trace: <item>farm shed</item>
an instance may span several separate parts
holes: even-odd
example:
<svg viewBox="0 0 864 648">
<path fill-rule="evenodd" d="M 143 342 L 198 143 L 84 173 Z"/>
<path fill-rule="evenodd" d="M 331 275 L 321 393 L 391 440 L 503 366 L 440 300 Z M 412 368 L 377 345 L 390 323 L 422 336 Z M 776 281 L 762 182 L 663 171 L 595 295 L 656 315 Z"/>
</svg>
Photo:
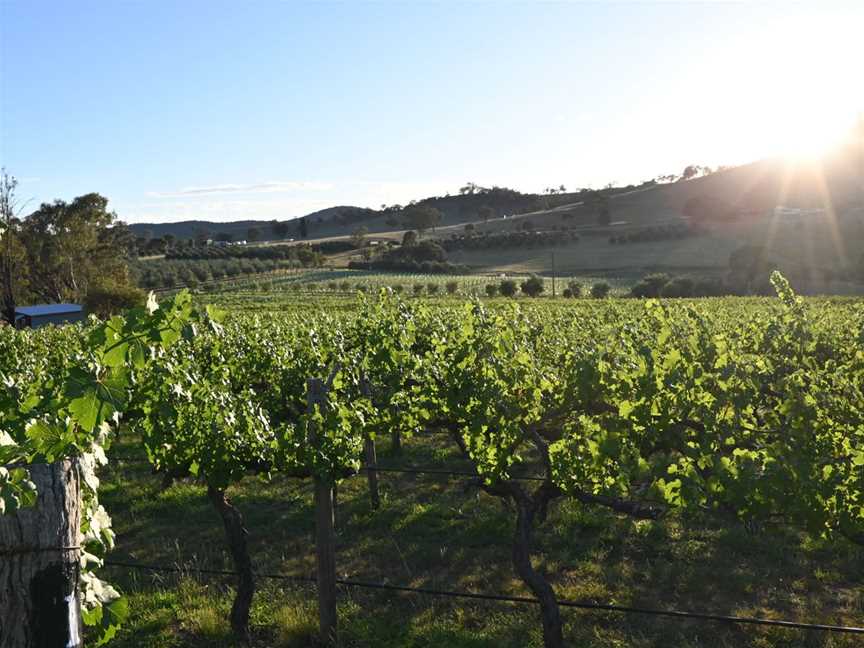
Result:
<svg viewBox="0 0 864 648">
<path fill-rule="evenodd" d="M 15 322 L 16 328 L 37 328 L 49 324 L 57 325 L 82 321 L 84 316 L 82 306 L 75 304 L 45 304 L 41 305 L 18 307 L 15 311 Z"/>
</svg>

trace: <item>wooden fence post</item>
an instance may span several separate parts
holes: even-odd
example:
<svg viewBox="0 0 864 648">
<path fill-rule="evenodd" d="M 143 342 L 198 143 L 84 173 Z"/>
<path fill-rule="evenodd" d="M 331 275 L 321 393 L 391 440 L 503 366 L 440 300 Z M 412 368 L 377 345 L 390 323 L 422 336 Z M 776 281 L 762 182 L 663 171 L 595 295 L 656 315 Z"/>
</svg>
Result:
<svg viewBox="0 0 864 648">
<path fill-rule="evenodd" d="M 318 602 L 319 606 L 319 630 L 322 642 L 335 645 L 337 638 L 337 623 L 334 516 L 334 494 L 333 483 L 330 479 L 316 475 L 314 480 L 315 530 Z M 319 379 L 311 378 L 307 380 L 307 402 L 309 413 L 313 412 L 316 406 L 322 410 L 327 404 L 327 390 L 324 382 Z M 320 431 L 312 430 L 309 441 L 314 444 L 318 444 Z"/>
<path fill-rule="evenodd" d="M 36 506 L 22 508 L 13 514 L 0 515 L 0 648 L 78 648 L 83 645 L 80 603 L 78 593 L 81 534 L 80 530 L 81 512 L 80 479 L 76 460 L 64 459 L 51 464 L 36 464 L 29 466 L 30 478 L 39 490 Z"/>
<path fill-rule="evenodd" d="M 364 442 L 364 450 L 368 484 L 371 504 L 372 508 L 376 510 L 380 508 L 380 499 L 378 486 L 377 463 L 377 459 L 375 443 L 372 438 L 367 436 Z"/>
<path fill-rule="evenodd" d="M 364 454 L 370 498 L 372 508 L 376 510 L 380 508 L 380 501 L 378 485 L 377 460 L 375 441 L 367 434 L 364 441 Z M 371 399 L 371 389 L 369 384 L 364 375 L 360 385 L 361 394 L 365 397 Z"/>
</svg>

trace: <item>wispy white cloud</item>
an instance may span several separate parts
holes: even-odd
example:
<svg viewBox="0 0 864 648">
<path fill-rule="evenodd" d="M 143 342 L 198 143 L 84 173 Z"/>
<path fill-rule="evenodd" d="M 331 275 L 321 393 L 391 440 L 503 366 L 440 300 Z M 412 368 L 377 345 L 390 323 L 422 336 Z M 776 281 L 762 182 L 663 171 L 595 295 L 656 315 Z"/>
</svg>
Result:
<svg viewBox="0 0 864 648">
<path fill-rule="evenodd" d="M 187 220 L 205 220 L 219 222 L 238 220 L 287 220 L 329 207 L 344 205 L 377 208 L 382 204 L 407 204 L 410 200 L 457 191 L 461 184 L 454 179 L 426 182 L 353 179 L 345 179 L 331 184 L 304 182 L 291 183 L 281 182 L 264 182 L 253 185 L 217 185 L 210 187 L 190 187 L 177 192 L 150 192 L 144 200 L 119 202 L 114 206 L 121 218 L 131 223 L 160 223 Z M 289 186 L 297 187 L 293 195 L 265 196 L 260 194 L 287 191 Z"/>
<path fill-rule="evenodd" d="M 328 183 L 301 181 L 271 181 L 249 184 L 227 184 L 197 187 L 188 187 L 174 191 L 156 191 L 148 192 L 147 196 L 162 198 L 173 198 L 189 196 L 203 196 L 221 194 L 278 193 L 305 190 L 320 191 L 333 189 L 333 185 Z"/>
<path fill-rule="evenodd" d="M 334 205 L 330 199 L 299 199 L 264 201 L 245 200 L 220 200 L 210 201 L 168 200 L 161 202 L 125 203 L 116 205 L 117 212 L 123 220 L 132 223 L 147 222 L 158 223 L 186 220 L 205 220 L 219 222 L 238 220 L 285 220 Z"/>
</svg>

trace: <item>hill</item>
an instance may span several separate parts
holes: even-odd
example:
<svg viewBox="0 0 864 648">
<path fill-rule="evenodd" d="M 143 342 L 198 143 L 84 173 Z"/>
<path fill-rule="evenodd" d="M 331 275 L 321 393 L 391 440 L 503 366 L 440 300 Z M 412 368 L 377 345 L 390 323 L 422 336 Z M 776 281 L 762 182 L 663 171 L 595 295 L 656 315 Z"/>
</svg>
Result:
<svg viewBox="0 0 864 648">
<path fill-rule="evenodd" d="M 586 273 L 633 277 L 655 270 L 696 275 L 718 275 L 728 272 L 731 253 L 746 247 L 756 250 L 757 262 L 779 268 L 816 291 L 850 292 L 861 287 L 845 285 L 864 277 L 864 191 L 862 183 L 861 150 L 850 144 L 819 160 L 796 164 L 780 159 L 768 159 L 686 180 L 565 193 L 527 194 L 501 187 L 483 188 L 468 184 L 458 195 L 433 196 L 411 203 L 437 208 L 443 216 L 439 225 L 425 235 L 445 245 L 450 261 L 480 270 L 497 272 Z M 347 206 L 328 208 L 291 221 L 211 223 L 204 221 L 132 226 L 137 234 L 149 229 L 155 237 L 169 232 L 177 238 L 190 238 L 200 232 L 233 234 L 234 239 L 246 239 L 249 227 L 258 228 L 261 240 L 304 239 L 311 242 L 349 237 L 360 225 L 377 238 L 400 239 L 404 231 L 403 206 L 395 205 L 378 210 Z M 331 259 L 339 266 L 358 255 L 348 252 Z M 301 222 L 305 222 L 306 236 L 302 236 Z"/>
</svg>

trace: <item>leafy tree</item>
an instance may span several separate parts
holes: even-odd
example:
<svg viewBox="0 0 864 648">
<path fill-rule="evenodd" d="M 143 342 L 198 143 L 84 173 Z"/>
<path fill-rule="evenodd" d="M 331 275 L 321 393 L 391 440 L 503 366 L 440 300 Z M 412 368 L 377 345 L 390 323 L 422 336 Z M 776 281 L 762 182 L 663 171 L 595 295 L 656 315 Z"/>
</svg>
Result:
<svg viewBox="0 0 864 648">
<path fill-rule="evenodd" d="M 572 280 L 567 283 L 567 288 L 570 292 L 570 297 L 577 298 L 582 295 L 582 285 L 578 281 Z"/>
<path fill-rule="evenodd" d="M 485 287 L 485 291 L 488 297 L 495 297 L 498 293 L 499 289 L 498 285 L 494 284 L 487 284 Z"/>
<path fill-rule="evenodd" d="M 21 297 L 26 284 L 26 252 L 20 240 L 20 221 L 18 217 L 19 206 L 15 194 L 18 181 L 3 169 L 0 173 L 0 293 L 0 318 L 13 325 L 17 300 Z"/>
<path fill-rule="evenodd" d="M 309 235 L 308 228 L 307 217 L 305 216 L 299 219 L 299 238 L 308 238 L 308 233 Z"/>
<path fill-rule="evenodd" d="M 484 224 L 488 222 L 489 219 L 494 217 L 495 212 L 494 209 L 488 206 L 482 206 L 478 211 L 479 218 L 483 220 Z"/>
<path fill-rule="evenodd" d="M 254 242 L 259 240 L 261 236 L 261 230 L 256 227 L 249 227 L 247 231 L 246 237 L 247 241 Z"/>
<path fill-rule="evenodd" d="M 366 237 L 368 234 L 368 228 L 364 226 L 360 226 L 355 228 L 351 236 L 351 240 L 356 248 L 364 248 L 366 244 Z"/>
<path fill-rule="evenodd" d="M 458 281 L 452 280 L 446 283 L 445 287 L 448 294 L 455 294 L 458 290 L 459 285 Z"/>
<path fill-rule="evenodd" d="M 671 281 L 671 277 L 664 273 L 656 273 L 646 276 L 631 288 L 630 292 L 631 296 L 639 298 L 655 298 L 660 296 L 665 286 Z"/>
<path fill-rule="evenodd" d="M 609 293 L 612 287 L 606 282 L 598 282 L 593 284 L 591 288 L 591 297 L 596 299 L 605 298 Z"/>
<path fill-rule="evenodd" d="M 696 165 L 687 165 L 683 171 L 680 177 L 680 179 L 685 181 L 695 177 L 700 173 L 700 167 Z"/>
<path fill-rule="evenodd" d="M 408 227 L 417 231 L 419 236 L 422 236 L 423 232 L 429 229 L 433 229 L 442 221 L 442 213 L 436 208 L 426 205 L 411 205 L 403 212 L 403 220 Z"/>
<path fill-rule="evenodd" d="M 521 288 L 522 292 L 531 297 L 538 297 L 544 290 L 544 284 L 541 278 L 535 275 L 533 275 L 521 284 Z"/>
<path fill-rule="evenodd" d="M 663 286 L 660 292 L 660 296 L 670 298 L 678 298 L 694 296 L 696 286 L 694 281 L 687 277 L 677 277 L 670 280 L 667 284 Z"/>
<path fill-rule="evenodd" d="M 91 285 L 109 282 L 119 285 L 129 284 L 127 265 L 129 248 L 134 246 L 134 239 L 125 224 L 116 223 L 116 215 L 107 209 L 108 200 L 95 192 L 75 198 L 71 203 L 57 201 L 41 205 L 39 209 L 24 220 L 21 229 L 21 237 L 26 249 L 30 290 L 40 299 L 50 301 L 81 300 Z"/>
<path fill-rule="evenodd" d="M 515 295 L 517 291 L 517 285 L 515 281 L 507 279 L 500 281 L 498 289 L 501 295 L 508 297 L 511 297 Z"/>
<path fill-rule="evenodd" d="M 403 234 L 402 245 L 406 247 L 410 247 L 417 244 L 418 238 L 417 231 L 409 230 Z"/>
<path fill-rule="evenodd" d="M 87 313 L 96 315 L 104 319 L 131 309 L 143 306 L 146 300 L 146 296 L 144 292 L 132 285 L 100 284 L 90 288 L 84 299 L 84 303 Z M 198 282 L 194 277 L 188 283 Z"/>
</svg>

